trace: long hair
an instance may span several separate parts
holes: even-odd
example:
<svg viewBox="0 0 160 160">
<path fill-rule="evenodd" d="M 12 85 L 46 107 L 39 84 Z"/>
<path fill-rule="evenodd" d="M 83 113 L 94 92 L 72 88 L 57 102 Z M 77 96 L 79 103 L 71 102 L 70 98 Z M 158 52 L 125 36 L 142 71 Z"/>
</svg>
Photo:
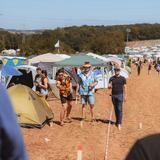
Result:
<svg viewBox="0 0 160 160">
<path fill-rule="evenodd" d="M 47 71 L 46 70 L 42 70 L 42 74 L 46 75 L 45 76 L 45 77 L 49 76 L 47 74 Z"/>
</svg>

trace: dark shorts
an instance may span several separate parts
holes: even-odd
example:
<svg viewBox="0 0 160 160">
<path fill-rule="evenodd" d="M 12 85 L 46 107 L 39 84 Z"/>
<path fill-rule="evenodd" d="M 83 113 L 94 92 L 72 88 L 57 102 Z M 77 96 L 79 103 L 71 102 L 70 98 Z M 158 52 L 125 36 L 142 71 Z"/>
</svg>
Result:
<svg viewBox="0 0 160 160">
<path fill-rule="evenodd" d="M 69 96 L 65 97 L 61 95 L 60 94 L 60 99 L 62 104 L 69 102 L 67 101 L 72 101 L 73 99 L 73 97 L 71 93 Z"/>
</svg>

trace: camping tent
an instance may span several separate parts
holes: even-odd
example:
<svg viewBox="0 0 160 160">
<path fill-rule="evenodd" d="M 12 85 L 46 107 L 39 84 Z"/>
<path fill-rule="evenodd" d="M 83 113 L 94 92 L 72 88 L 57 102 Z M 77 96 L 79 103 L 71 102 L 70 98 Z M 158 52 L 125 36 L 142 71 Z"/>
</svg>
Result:
<svg viewBox="0 0 160 160">
<path fill-rule="evenodd" d="M 8 78 L 8 77 L 13 76 L 19 76 L 23 74 L 14 67 L 6 65 L 2 65 L 1 69 L 0 70 L 0 81 L 5 87 L 6 83 L 6 82 Z"/>
<path fill-rule="evenodd" d="M 119 65 L 120 67 L 121 65 L 121 60 L 118 59 L 118 57 L 113 57 L 109 56 L 111 57 L 107 57 L 101 56 L 93 53 L 89 53 L 86 55 L 88 55 L 101 60 L 107 63 L 108 62 L 113 62 Z"/>
<path fill-rule="evenodd" d="M 40 128 L 49 120 L 53 118 L 53 114 L 47 102 L 37 94 L 30 88 L 26 86 L 22 85 L 19 84 L 9 88 L 8 91 L 10 97 L 19 122 L 21 126 L 33 127 L 37 127 Z"/>
<path fill-rule="evenodd" d="M 24 57 L 10 56 L 0 56 L 0 61 L 1 59 L 4 65 L 8 65 L 13 67 L 22 65 L 26 64 L 26 58 Z"/>
<path fill-rule="evenodd" d="M 30 59 L 29 58 L 29 63 L 32 64 L 38 63 L 41 62 L 53 62 L 51 63 L 55 62 L 58 62 L 63 60 L 67 58 L 70 58 L 70 56 L 63 54 L 57 54 L 48 53 L 40 55 L 39 55 Z"/>
<path fill-rule="evenodd" d="M 30 59 L 28 59 L 29 64 L 33 65 L 34 66 L 39 67 L 45 70 L 47 70 L 48 74 L 48 77 L 52 79 L 54 79 L 54 76 L 57 70 L 57 68 L 52 66 L 55 64 L 53 63 L 61 61 L 65 59 L 69 58 L 71 57 L 65 54 L 57 54 L 47 53 L 45 54 L 39 55 Z"/>
<path fill-rule="evenodd" d="M 62 67 L 70 66 L 79 67 L 83 65 L 85 61 L 86 62 L 90 62 L 92 65 L 93 66 L 102 66 L 106 65 L 104 62 L 104 61 L 97 59 L 87 55 L 76 55 L 72 56 L 69 58 L 59 62 L 57 62 L 53 65 L 57 66 Z"/>
<path fill-rule="evenodd" d="M 98 85 L 96 86 L 97 90 L 99 88 L 106 88 L 108 84 L 107 79 L 107 75 L 105 75 L 104 71 L 104 67 L 102 66 L 107 66 L 107 63 L 97 58 L 91 57 L 93 56 L 85 55 L 73 55 L 75 56 L 71 56 L 71 58 L 69 58 L 60 62 L 55 63 L 56 66 L 61 67 L 66 67 L 70 66 L 77 67 L 81 67 L 84 63 L 85 62 L 90 62 L 92 65 L 93 66 L 103 67 L 101 76 L 99 76 L 97 77 L 98 81 Z"/>
<path fill-rule="evenodd" d="M 13 76 L 19 76 L 23 74 L 15 68 L 11 66 L 6 65 L 2 65 L 2 75 L 4 76 L 8 76 L 12 75 Z"/>
</svg>

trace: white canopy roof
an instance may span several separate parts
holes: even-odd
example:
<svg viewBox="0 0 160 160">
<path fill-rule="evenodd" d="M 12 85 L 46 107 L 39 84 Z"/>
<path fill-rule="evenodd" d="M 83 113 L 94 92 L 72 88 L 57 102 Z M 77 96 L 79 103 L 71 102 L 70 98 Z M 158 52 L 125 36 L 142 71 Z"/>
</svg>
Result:
<svg viewBox="0 0 160 160">
<path fill-rule="evenodd" d="M 47 53 L 45 54 L 39 55 L 30 59 L 29 58 L 29 62 L 32 64 L 34 63 L 45 62 L 56 62 L 61 61 L 67 58 L 70 58 L 70 56 L 63 54 L 57 54 Z"/>
<path fill-rule="evenodd" d="M 89 55 L 95 58 L 97 58 L 106 62 L 112 62 L 116 63 L 120 66 L 121 66 L 121 62 L 118 58 L 114 56 L 115 57 L 104 57 L 93 53 L 89 53 L 86 55 Z"/>
</svg>

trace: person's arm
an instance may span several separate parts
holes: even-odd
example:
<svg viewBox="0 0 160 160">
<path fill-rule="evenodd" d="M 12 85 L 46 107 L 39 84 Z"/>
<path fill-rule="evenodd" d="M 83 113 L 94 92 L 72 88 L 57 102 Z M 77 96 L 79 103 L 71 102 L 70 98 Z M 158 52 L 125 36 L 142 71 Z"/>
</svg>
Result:
<svg viewBox="0 0 160 160">
<path fill-rule="evenodd" d="M 127 97 L 127 90 L 126 79 L 124 79 L 124 101 L 126 101 Z"/>
<path fill-rule="evenodd" d="M 56 86 L 59 90 L 61 88 L 61 84 L 60 81 L 56 81 Z"/>
<path fill-rule="evenodd" d="M 108 88 L 107 92 L 108 90 L 107 94 L 111 95 L 112 91 L 112 76 L 109 80 Z"/>
<path fill-rule="evenodd" d="M 90 84 L 90 87 L 95 87 L 98 83 L 98 81 L 93 82 L 95 83 Z"/>
<path fill-rule="evenodd" d="M 65 87 L 63 85 L 62 86 L 60 81 L 56 81 L 56 87 L 61 90 L 65 90 Z"/>
<path fill-rule="evenodd" d="M 79 83 L 77 83 L 76 88 L 76 96 L 79 96 L 79 89 L 80 87 Z"/>
<path fill-rule="evenodd" d="M 94 75 L 94 82 L 89 85 L 92 89 L 93 88 L 98 84 L 98 81 L 95 74 Z"/>
<path fill-rule="evenodd" d="M 46 77 L 44 80 L 44 85 L 40 84 L 38 85 L 41 87 L 45 89 L 49 88 L 48 87 L 48 79 Z"/>
</svg>

